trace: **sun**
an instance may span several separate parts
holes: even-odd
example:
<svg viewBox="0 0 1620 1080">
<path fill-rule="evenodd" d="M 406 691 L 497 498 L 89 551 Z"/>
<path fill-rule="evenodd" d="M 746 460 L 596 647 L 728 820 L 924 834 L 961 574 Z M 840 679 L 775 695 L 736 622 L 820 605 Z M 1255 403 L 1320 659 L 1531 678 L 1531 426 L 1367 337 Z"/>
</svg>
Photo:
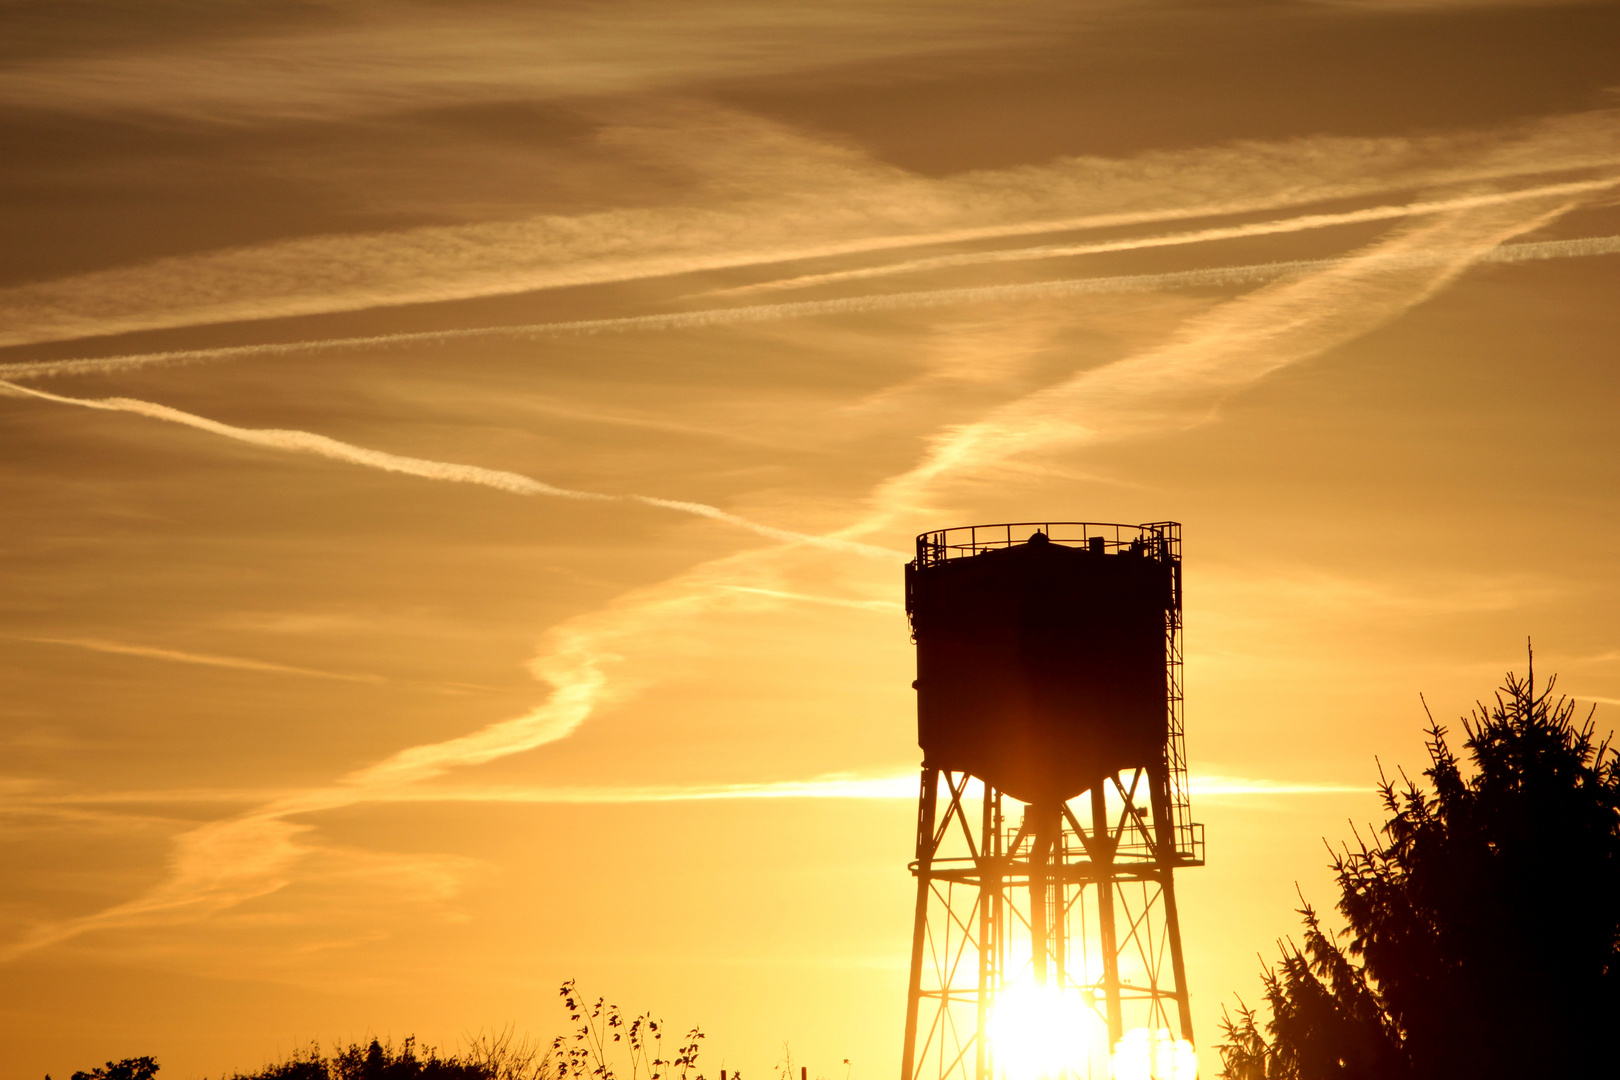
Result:
<svg viewBox="0 0 1620 1080">
<path fill-rule="evenodd" d="M 1010 1080 L 1053 1080 L 1061 1076 L 1086 1077 L 1094 1060 L 1107 1061 L 1107 1027 L 1088 996 L 1078 989 L 1021 984 L 1004 989 L 996 998 L 987 1022 L 988 1034 L 998 1073 Z"/>
<path fill-rule="evenodd" d="M 1060 988 L 1021 982 L 1000 992 L 991 1008 L 986 1027 L 998 1077 L 1012 1080 L 1197 1080 L 1197 1058 L 1192 1044 L 1168 1030 L 1139 1028 L 1127 1031 L 1117 1044 L 1110 1048 L 1106 1023 L 1089 992 L 1074 987 Z"/>
<path fill-rule="evenodd" d="M 1126 1032 L 1115 1048 L 1112 1063 L 1113 1080 L 1197 1080 L 1197 1061 L 1193 1045 L 1185 1038 L 1174 1038 L 1170 1031 L 1162 1028 L 1151 1032 L 1146 1028 L 1137 1028 Z"/>
</svg>

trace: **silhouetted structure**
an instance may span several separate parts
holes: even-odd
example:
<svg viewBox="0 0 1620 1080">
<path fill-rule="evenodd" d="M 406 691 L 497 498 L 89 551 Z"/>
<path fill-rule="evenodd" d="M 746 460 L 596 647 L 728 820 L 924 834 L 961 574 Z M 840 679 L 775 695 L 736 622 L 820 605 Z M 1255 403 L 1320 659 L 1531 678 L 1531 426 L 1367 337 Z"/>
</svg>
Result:
<svg viewBox="0 0 1620 1080">
<path fill-rule="evenodd" d="M 907 607 L 917 648 L 919 741 L 924 753 L 914 873 L 918 884 L 902 1079 L 995 1076 L 995 1048 L 986 1034 L 999 993 L 1023 981 L 1064 991 L 1095 1010 L 1112 1048 L 1129 1030 L 1143 1028 L 1162 1039 L 1192 1038 L 1172 870 L 1202 863 L 1202 827 L 1189 822 L 1182 726 L 1180 525 L 1166 522 L 1135 526 L 1076 523 L 1034 523 L 968 527 L 923 534 L 906 575 Z"/>
</svg>

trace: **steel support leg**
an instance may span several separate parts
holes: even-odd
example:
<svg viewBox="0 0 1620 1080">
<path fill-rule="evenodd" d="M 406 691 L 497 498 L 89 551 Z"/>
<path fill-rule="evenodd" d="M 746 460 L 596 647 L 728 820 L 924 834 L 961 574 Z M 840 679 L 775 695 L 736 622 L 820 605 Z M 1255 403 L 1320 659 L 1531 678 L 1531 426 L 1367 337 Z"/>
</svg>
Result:
<svg viewBox="0 0 1620 1080">
<path fill-rule="evenodd" d="M 977 1016 L 975 1043 L 975 1080 L 987 1080 L 989 1066 L 987 1025 L 990 1000 L 993 993 L 994 958 L 992 948 L 992 896 L 999 892 L 999 873 L 994 864 L 995 792 L 990 785 L 984 784 L 980 838 L 979 891 L 977 899 L 978 955 L 979 962 Z"/>
<path fill-rule="evenodd" d="M 1174 823 L 1171 816 L 1167 772 L 1163 766 L 1150 774 L 1156 855 L 1159 866 L 1159 883 L 1161 900 L 1164 907 L 1180 1029 L 1179 1037 L 1193 1042 L 1191 1013 L 1181 941 L 1178 910 L 1173 887 L 1173 868 L 1177 860 Z"/>
<path fill-rule="evenodd" d="M 916 859 L 917 892 L 915 914 L 901 1080 L 913 1080 L 916 1033 L 920 1006 L 922 970 L 927 942 L 927 919 L 931 888 L 930 867 L 933 854 L 938 771 L 925 765 L 921 774 Z"/>
<path fill-rule="evenodd" d="M 1098 906 L 1099 946 L 1103 968 L 1103 985 L 1111 1051 L 1123 1036 L 1123 1013 L 1118 960 L 1114 903 L 1113 854 L 1117 841 L 1110 826 L 1104 782 L 1100 781 L 1091 789 L 1091 812 L 1094 847 L 1090 858 L 1100 866 L 1095 881 Z"/>
</svg>

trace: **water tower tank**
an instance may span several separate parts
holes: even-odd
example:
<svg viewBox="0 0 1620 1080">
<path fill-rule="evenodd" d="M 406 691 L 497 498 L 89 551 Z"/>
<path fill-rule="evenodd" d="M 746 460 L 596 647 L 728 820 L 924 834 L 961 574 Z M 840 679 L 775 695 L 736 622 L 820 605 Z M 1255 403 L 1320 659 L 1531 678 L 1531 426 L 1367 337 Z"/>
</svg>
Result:
<svg viewBox="0 0 1620 1080">
<path fill-rule="evenodd" d="M 907 566 L 907 606 L 917 647 L 919 740 L 927 767 L 970 772 L 1016 799 L 1031 803 L 1064 802 L 1120 770 L 1163 763 L 1167 733 L 1167 629 L 1179 622 L 1179 528 L 1173 523 L 1133 526 L 1080 523 L 1033 523 L 944 530 L 919 536 L 917 560 Z"/>
</svg>

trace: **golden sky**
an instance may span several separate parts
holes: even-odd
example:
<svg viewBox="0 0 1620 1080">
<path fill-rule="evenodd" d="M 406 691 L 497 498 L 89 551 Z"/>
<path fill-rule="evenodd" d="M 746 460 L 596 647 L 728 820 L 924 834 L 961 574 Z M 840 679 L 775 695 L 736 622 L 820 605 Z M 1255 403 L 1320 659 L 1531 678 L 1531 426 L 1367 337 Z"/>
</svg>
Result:
<svg viewBox="0 0 1620 1080">
<path fill-rule="evenodd" d="M 1197 1031 L 1208 1071 L 1220 1005 L 1248 996 L 1300 898 L 1332 905 L 1323 845 L 1378 817 L 1377 770 L 1422 765 L 1422 694 L 1449 721 L 1523 662 L 1525 638 L 1606 729 L 1620 704 L 1615 561 L 1620 531 L 1620 11 L 1614 5 L 1260 2 L 1230 5 L 1016 2 L 430 4 L 98 2 L 0 5 L 0 545 L 0 842 L 0 1075 L 63 1075 L 113 1057 L 156 1054 L 169 1080 L 252 1068 L 308 1041 L 411 1034 L 446 1047 L 478 1029 L 560 1030 L 559 981 L 709 1032 L 706 1063 L 760 1075 L 790 1050 L 813 1074 L 876 1080 L 899 1065 L 917 752 L 900 568 L 918 531 L 981 521 L 1183 521 L 1193 816 L 1207 823 L 1209 865 L 1178 878 Z"/>
</svg>

